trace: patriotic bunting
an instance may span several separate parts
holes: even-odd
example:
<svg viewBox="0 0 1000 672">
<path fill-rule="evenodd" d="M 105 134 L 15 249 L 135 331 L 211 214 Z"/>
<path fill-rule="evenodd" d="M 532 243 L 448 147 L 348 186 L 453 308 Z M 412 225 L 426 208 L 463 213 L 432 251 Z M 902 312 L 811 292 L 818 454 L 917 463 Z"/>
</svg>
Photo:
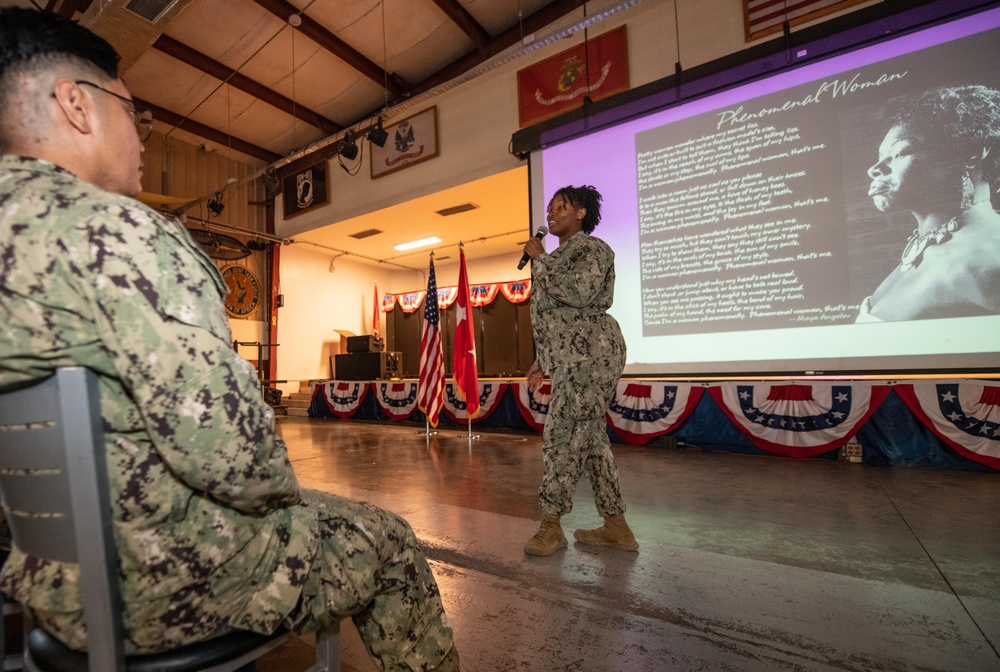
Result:
<svg viewBox="0 0 1000 672">
<path fill-rule="evenodd" d="M 458 294 L 458 287 L 449 287 L 451 288 L 438 289 L 438 305 L 440 310 L 444 310 L 450 307 L 456 299 Z"/>
<path fill-rule="evenodd" d="M 403 312 L 409 314 L 414 312 L 419 309 L 424 299 L 426 293 L 425 289 L 420 291 L 398 295 L 397 299 Z"/>
<path fill-rule="evenodd" d="M 409 419 L 417 407 L 418 384 L 414 382 L 374 382 L 372 386 L 376 395 L 376 399 L 379 406 L 390 419 L 397 421 L 403 421 Z"/>
<path fill-rule="evenodd" d="M 619 381 L 614 399 L 606 415 L 607 422 L 623 440 L 629 443 L 639 445 L 647 443 L 656 437 L 673 431 L 682 424 L 696 407 L 704 390 L 701 386 L 658 383 L 638 383 Z"/>
<path fill-rule="evenodd" d="M 523 303 L 530 297 L 531 291 L 531 278 L 512 282 L 500 283 L 500 290 L 503 295 L 510 303 L 517 304 Z"/>
<path fill-rule="evenodd" d="M 481 421 L 490 416 L 498 406 L 509 383 L 486 382 L 477 384 L 478 395 L 474 398 L 479 412 L 472 416 L 474 423 Z M 449 381 L 445 386 L 444 403 L 443 409 L 446 415 L 454 422 L 463 424 L 468 422 L 467 404 L 461 393 L 456 388 L 455 384 Z"/>
<path fill-rule="evenodd" d="M 920 423 L 956 453 L 991 469 L 1000 470 L 1000 383 L 991 381 L 953 380 L 888 385 L 857 381 L 837 381 L 807 384 L 730 382 L 713 384 L 707 388 L 712 399 L 736 427 L 755 447 L 778 455 L 801 458 L 814 457 L 841 447 L 866 423 L 875 430 L 868 440 L 877 446 L 880 433 L 891 431 L 885 419 L 871 418 L 892 389 Z M 692 415 L 706 417 L 704 388 L 691 384 L 677 384 L 665 381 L 620 381 L 605 419 L 622 441 L 643 445 L 661 434 L 690 431 L 681 427 Z M 419 398 L 419 384 L 412 381 L 329 381 L 315 385 L 309 416 L 349 418 L 358 414 L 370 386 L 380 408 L 393 421 L 410 419 Z M 529 392 L 525 381 L 502 382 L 491 380 L 477 383 L 479 411 L 473 421 L 484 420 L 499 408 L 508 385 L 515 385 L 512 401 L 528 425 L 538 432 L 543 430 L 551 396 L 551 385 L 546 382 L 534 393 Z M 453 382 L 445 382 L 441 409 L 456 424 L 468 422 L 465 401 Z"/>
<path fill-rule="evenodd" d="M 543 431 L 551 395 L 551 383 L 543 382 L 535 392 L 530 391 L 525 380 L 515 383 L 517 403 L 518 409 L 525 421 L 536 431 Z"/>
<path fill-rule="evenodd" d="M 522 303 L 530 297 L 531 291 L 531 279 L 525 279 L 516 281 L 475 285 L 470 288 L 470 294 L 472 305 L 478 307 L 489 305 L 495 299 L 498 294 L 502 294 L 508 301 L 515 304 Z M 398 302 L 405 313 L 411 313 L 417 310 L 425 299 L 426 291 L 420 291 L 397 294 L 384 294 L 382 299 L 381 308 L 382 312 L 391 312 Z M 455 301 L 458 294 L 457 286 L 437 289 L 439 309 L 444 310 L 450 307 Z"/>
<path fill-rule="evenodd" d="M 470 304 L 474 307 L 481 307 L 490 304 L 495 298 L 499 290 L 499 284 L 486 284 L 482 285 L 475 285 L 470 287 Z"/>
<path fill-rule="evenodd" d="M 342 419 L 350 418 L 356 413 L 366 395 L 369 384 L 365 382 L 343 381 L 333 381 L 316 385 L 313 394 L 313 399 L 321 396 L 332 414 Z"/>
<path fill-rule="evenodd" d="M 896 385 L 894 389 L 910 410 L 939 438 L 963 456 L 995 469 L 1000 469 L 1000 384 L 975 381 L 948 381 Z"/>
<path fill-rule="evenodd" d="M 889 393 L 889 386 L 862 384 L 815 384 L 811 385 L 758 383 L 752 384 L 728 382 L 710 388 L 710 394 L 730 419 L 753 444 L 766 451 L 790 457 L 813 457 L 840 447 L 850 439 Z"/>
</svg>

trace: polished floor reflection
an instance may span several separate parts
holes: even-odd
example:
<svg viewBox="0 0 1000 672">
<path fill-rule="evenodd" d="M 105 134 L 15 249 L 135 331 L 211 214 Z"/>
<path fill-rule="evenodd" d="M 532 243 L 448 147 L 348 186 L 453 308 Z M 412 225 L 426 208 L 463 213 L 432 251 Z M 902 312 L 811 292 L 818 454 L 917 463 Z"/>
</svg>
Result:
<svg viewBox="0 0 1000 672">
<path fill-rule="evenodd" d="M 706 670 L 841 670 L 1000 671 L 1000 474 L 905 468 L 877 468 L 838 462 L 748 456 L 652 447 L 614 446 L 630 521 L 641 547 L 638 555 L 571 544 L 547 559 L 525 556 L 521 547 L 538 528 L 537 490 L 542 468 L 539 434 L 485 433 L 470 441 L 465 431 L 450 429 L 428 438 L 420 427 L 284 417 L 279 423 L 302 486 L 366 500 L 400 513 L 409 520 L 431 560 L 467 672 L 634 672 Z M 295 641 L 257 666 L 259 672 L 292 671 L 311 654 L 307 642 Z M 574 511 L 562 519 L 566 531 L 600 524 L 586 480 L 578 488 Z M 375 671 L 349 621 L 343 627 L 345 670 Z"/>
</svg>

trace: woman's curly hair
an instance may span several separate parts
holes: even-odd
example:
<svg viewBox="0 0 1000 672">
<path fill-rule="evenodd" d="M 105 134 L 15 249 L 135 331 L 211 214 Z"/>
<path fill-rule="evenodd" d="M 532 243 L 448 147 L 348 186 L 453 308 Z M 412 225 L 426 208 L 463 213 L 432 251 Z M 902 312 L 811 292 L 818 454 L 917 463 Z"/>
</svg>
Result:
<svg viewBox="0 0 1000 672">
<path fill-rule="evenodd" d="M 981 167 L 984 179 L 996 188 L 996 181 L 1000 173 L 1000 91 L 982 85 L 966 85 L 932 90 L 910 100 L 889 117 L 892 124 L 903 126 L 917 138 L 946 152 L 951 156 L 965 160 L 974 156 L 981 159 Z"/>
<path fill-rule="evenodd" d="M 587 210 L 582 222 L 582 230 L 589 235 L 601 221 L 601 207 L 602 195 L 592 186 L 587 185 L 579 187 L 568 186 L 558 189 L 549 202 L 560 196 L 577 209 L 583 208 Z"/>
</svg>

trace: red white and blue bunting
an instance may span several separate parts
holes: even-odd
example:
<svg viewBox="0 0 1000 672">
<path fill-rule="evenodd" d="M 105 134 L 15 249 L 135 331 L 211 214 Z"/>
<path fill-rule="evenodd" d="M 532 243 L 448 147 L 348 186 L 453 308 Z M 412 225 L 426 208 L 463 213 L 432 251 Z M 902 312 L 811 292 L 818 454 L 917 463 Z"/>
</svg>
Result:
<svg viewBox="0 0 1000 672">
<path fill-rule="evenodd" d="M 606 415 L 607 422 L 622 439 L 629 443 L 640 445 L 647 443 L 656 437 L 673 431 L 683 423 L 696 407 L 704 391 L 702 387 L 688 384 L 679 385 L 661 382 L 644 383 L 619 381 L 614 399 Z"/>
<path fill-rule="evenodd" d="M 505 382 L 487 382 L 479 381 L 480 410 L 472 420 L 474 424 L 490 416 L 497 407 L 509 384 Z M 443 412 L 455 423 L 465 423 L 469 420 L 466 411 L 466 403 L 452 380 L 445 383 L 444 401 Z"/>
<path fill-rule="evenodd" d="M 474 307 L 481 307 L 490 304 L 496 297 L 499 290 L 499 285 L 495 283 L 490 284 L 476 285 L 470 285 L 470 305 Z"/>
<path fill-rule="evenodd" d="M 401 421 L 407 420 L 417 408 L 418 400 L 418 382 L 382 381 L 374 381 L 372 386 L 375 393 L 377 402 L 384 413 L 392 420 Z"/>
<path fill-rule="evenodd" d="M 912 412 L 939 438 L 965 457 L 995 469 L 1000 469 L 1000 385 L 974 381 L 953 381 L 897 384 L 893 389 Z"/>
<path fill-rule="evenodd" d="M 417 292 L 413 292 L 397 295 L 397 299 L 403 312 L 409 314 L 418 310 L 422 304 L 423 301 L 426 294 L 426 290 L 422 290 Z"/>
<path fill-rule="evenodd" d="M 710 394 L 729 418 L 752 443 L 763 450 L 790 457 L 813 457 L 841 447 L 851 438 L 885 398 L 890 388 L 884 385 L 856 384 L 784 384 L 727 382 L 710 387 Z"/>
<path fill-rule="evenodd" d="M 470 302 L 472 306 L 479 307 L 491 304 L 498 294 L 502 294 L 510 303 L 516 304 L 524 302 L 531 296 L 531 279 L 525 279 L 516 281 L 470 285 Z M 419 309 L 425 299 L 426 290 L 396 294 L 384 294 L 380 308 L 382 312 L 391 312 L 398 303 L 405 314 L 412 313 Z M 451 306 L 457 295 L 457 287 L 438 287 L 438 294 L 439 309 L 444 310 Z"/>
<path fill-rule="evenodd" d="M 875 384 L 865 381 L 841 381 L 800 383 L 736 382 L 713 383 L 706 386 L 712 398 L 738 430 L 757 448 L 787 457 L 814 457 L 841 447 L 866 423 L 893 389 L 919 422 L 960 456 L 1000 471 L 1000 381 L 953 380 L 920 382 L 911 384 Z M 605 419 L 623 441 L 643 445 L 660 435 L 679 431 L 703 398 L 704 386 L 666 381 L 621 381 Z M 410 419 L 416 407 L 417 381 L 329 381 L 315 385 L 313 399 L 320 417 L 328 412 L 342 419 L 356 415 L 370 386 L 374 390 L 379 408 L 392 420 Z M 478 382 L 482 410 L 473 423 L 490 416 L 499 407 L 508 385 L 513 385 L 512 395 L 521 416 L 532 429 L 542 432 L 552 394 L 548 380 L 532 394 L 523 380 L 508 381 L 482 380 Z M 465 403 L 457 394 L 453 382 L 447 382 L 443 412 L 455 423 L 466 424 Z"/>
<path fill-rule="evenodd" d="M 351 418 L 357 411 L 363 401 L 368 389 L 368 382 L 338 381 L 332 381 L 327 383 L 317 384 L 313 392 L 313 399 L 321 395 L 330 411 L 336 416 L 343 419 Z"/>
<path fill-rule="evenodd" d="M 551 395 L 551 383 L 543 382 L 535 392 L 530 391 L 525 380 L 511 384 L 515 387 L 518 410 L 526 422 L 536 431 L 543 431 Z"/>
<path fill-rule="evenodd" d="M 524 302 L 530 297 L 531 291 L 531 278 L 523 280 L 501 283 L 500 288 L 502 294 L 511 304 L 519 304 Z"/>
</svg>

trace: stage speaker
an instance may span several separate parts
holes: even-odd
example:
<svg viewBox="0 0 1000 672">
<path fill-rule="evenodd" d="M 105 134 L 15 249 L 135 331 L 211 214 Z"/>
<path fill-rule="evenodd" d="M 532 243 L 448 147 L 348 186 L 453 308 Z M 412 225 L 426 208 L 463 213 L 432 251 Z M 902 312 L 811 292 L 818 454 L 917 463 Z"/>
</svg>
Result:
<svg viewBox="0 0 1000 672">
<path fill-rule="evenodd" d="M 335 364 L 334 379 L 341 380 L 366 380 L 387 379 L 401 376 L 401 352 L 360 352 L 337 355 L 335 357 Z"/>
<path fill-rule="evenodd" d="M 381 352 L 385 350 L 384 339 L 370 335 L 365 335 L 361 336 L 355 336 L 347 337 L 346 349 L 348 353 L 356 353 Z"/>
</svg>

